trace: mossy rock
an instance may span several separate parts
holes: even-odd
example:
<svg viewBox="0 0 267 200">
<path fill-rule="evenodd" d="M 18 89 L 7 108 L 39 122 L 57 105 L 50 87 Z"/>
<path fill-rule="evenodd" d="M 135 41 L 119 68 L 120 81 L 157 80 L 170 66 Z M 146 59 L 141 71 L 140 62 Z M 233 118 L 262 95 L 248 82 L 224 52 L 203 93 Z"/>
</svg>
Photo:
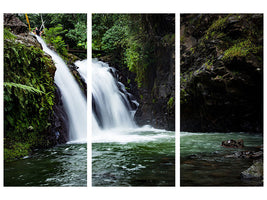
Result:
<svg viewBox="0 0 267 200">
<path fill-rule="evenodd" d="M 241 177 L 245 179 L 259 179 L 263 177 L 263 164 L 262 160 L 257 160 L 259 161 L 255 161 L 253 165 L 252 165 L 246 170 L 241 173 Z"/>
</svg>

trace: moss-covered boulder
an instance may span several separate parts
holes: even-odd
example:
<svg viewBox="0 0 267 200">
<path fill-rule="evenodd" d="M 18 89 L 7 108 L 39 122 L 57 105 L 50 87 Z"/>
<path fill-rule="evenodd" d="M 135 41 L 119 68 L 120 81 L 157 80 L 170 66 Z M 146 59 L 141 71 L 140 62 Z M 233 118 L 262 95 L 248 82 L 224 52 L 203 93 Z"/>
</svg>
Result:
<svg viewBox="0 0 267 200">
<path fill-rule="evenodd" d="M 261 159 L 262 160 L 258 160 L 253 163 L 253 165 L 252 165 L 247 169 L 241 173 L 241 177 L 244 179 L 262 179 L 263 177 L 263 160 Z"/>
</svg>

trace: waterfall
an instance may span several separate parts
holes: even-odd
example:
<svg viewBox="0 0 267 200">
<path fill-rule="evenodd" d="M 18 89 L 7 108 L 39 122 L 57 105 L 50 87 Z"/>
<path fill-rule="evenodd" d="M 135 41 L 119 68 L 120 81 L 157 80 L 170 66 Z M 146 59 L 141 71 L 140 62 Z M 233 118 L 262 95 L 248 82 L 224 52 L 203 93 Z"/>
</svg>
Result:
<svg viewBox="0 0 267 200">
<path fill-rule="evenodd" d="M 93 120 L 92 124 L 94 133 L 100 132 L 105 130 L 118 129 L 124 129 L 133 128 L 137 127 L 133 119 L 135 111 L 138 106 L 137 100 L 136 102 L 132 95 L 127 92 L 123 84 L 117 81 L 114 77 L 116 74 L 116 70 L 107 64 L 97 60 L 93 58 L 92 67 L 92 88 Z"/>
<path fill-rule="evenodd" d="M 87 83 L 87 70 L 88 66 L 87 63 L 87 59 L 81 61 L 80 60 L 75 62 L 74 64 L 79 68 L 77 69 L 79 73 L 86 83 Z"/>
<path fill-rule="evenodd" d="M 47 46 L 41 37 L 36 36 L 37 40 L 42 46 L 44 51 L 51 56 L 56 66 L 55 81 L 56 84 L 59 88 L 61 92 L 63 104 L 69 120 L 69 135 L 70 143 L 82 143 L 86 142 L 87 130 L 87 104 L 86 99 L 81 90 L 78 84 L 71 73 L 69 69 L 65 63 L 59 55 L 47 47 Z"/>
</svg>

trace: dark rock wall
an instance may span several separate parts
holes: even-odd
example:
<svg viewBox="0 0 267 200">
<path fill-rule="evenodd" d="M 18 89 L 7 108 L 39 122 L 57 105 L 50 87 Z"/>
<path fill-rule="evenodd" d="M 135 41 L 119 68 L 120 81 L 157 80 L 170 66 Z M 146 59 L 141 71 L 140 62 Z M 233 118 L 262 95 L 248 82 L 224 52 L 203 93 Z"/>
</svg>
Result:
<svg viewBox="0 0 267 200">
<path fill-rule="evenodd" d="M 212 131 L 227 132 L 232 131 L 259 132 L 263 132 L 263 15 L 258 14 L 236 15 L 232 14 L 228 15 L 212 14 L 181 14 L 181 31 L 180 62 L 181 76 L 180 74 L 181 92 L 181 131 L 203 131 L 208 132 Z"/>
<path fill-rule="evenodd" d="M 64 109 L 63 103 L 61 97 L 61 93 L 57 85 L 55 85 L 56 89 L 55 96 L 55 103 L 53 106 L 53 113 L 51 119 L 50 135 L 51 135 L 50 139 L 52 140 L 54 144 L 61 144 L 65 143 L 69 140 L 69 136 L 68 134 L 69 132 L 68 117 Z"/>
<path fill-rule="evenodd" d="M 158 47 L 155 58 L 157 57 L 154 68 L 154 73 L 151 73 L 148 77 L 149 86 L 139 88 L 139 96 L 143 97 L 139 99 L 140 105 L 135 116 L 136 121 L 140 125 L 144 125 L 149 124 L 156 128 L 161 128 L 169 130 L 175 130 L 175 49 L 174 45 L 163 47 Z"/>
<path fill-rule="evenodd" d="M 140 105 L 135 116 L 136 121 L 140 125 L 149 124 L 156 128 L 160 128 L 168 130 L 175 130 L 175 14 L 149 15 L 150 14 L 142 16 L 145 18 L 146 30 L 150 36 L 151 44 L 153 48 L 152 54 L 150 56 L 151 62 L 146 71 L 144 83 L 139 89 L 139 98 Z"/>
</svg>

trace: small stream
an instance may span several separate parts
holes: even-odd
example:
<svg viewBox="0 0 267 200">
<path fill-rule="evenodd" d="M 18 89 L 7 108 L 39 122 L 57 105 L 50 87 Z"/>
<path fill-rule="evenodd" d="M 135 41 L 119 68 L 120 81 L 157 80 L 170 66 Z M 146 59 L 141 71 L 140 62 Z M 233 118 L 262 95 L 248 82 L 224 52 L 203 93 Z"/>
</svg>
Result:
<svg viewBox="0 0 267 200">
<path fill-rule="evenodd" d="M 263 134 L 237 133 L 192 133 L 182 132 L 180 135 L 180 156 L 181 154 L 180 164 L 181 186 L 255 186 L 262 185 L 262 182 L 258 181 L 241 179 L 240 173 L 250 167 L 253 163 L 253 159 L 235 158 L 227 158 L 226 155 L 231 155 L 238 151 L 253 151 L 255 146 L 261 146 L 263 143 Z M 241 149 L 227 148 L 221 146 L 221 142 L 230 139 L 243 139 L 244 141 L 245 148 Z"/>
</svg>

